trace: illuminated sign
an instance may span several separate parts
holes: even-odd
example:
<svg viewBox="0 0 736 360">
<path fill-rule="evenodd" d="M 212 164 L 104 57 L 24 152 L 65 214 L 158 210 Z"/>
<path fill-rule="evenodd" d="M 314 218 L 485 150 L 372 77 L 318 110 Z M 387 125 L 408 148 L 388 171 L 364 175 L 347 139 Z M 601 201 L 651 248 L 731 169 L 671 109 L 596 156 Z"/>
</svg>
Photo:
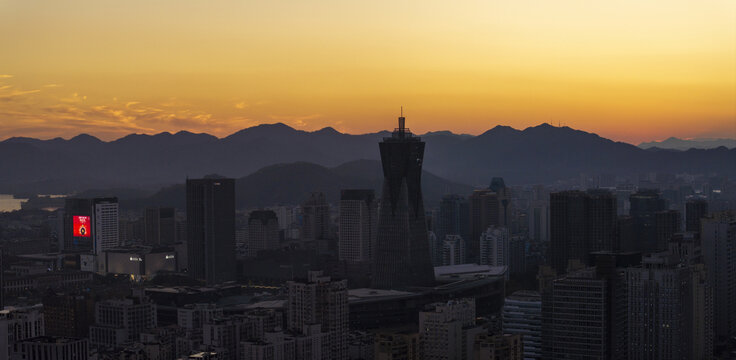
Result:
<svg viewBox="0 0 736 360">
<path fill-rule="evenodd" d="M 73 216 L 73 237 L 90 237 L 90 216 Z"/>
<path fill-rule="evenodd" d="M 176 257 L 173 255 L 167 255 L 166 254 L 165 259 L 173 259 Z"/>
<path fill-rule="evenodd" d="M 139 261 L 137 262 L 143 261 L 142 258 L 138 257 L 129 257 L 129 260 L 132 261 Z"/>
</svg>

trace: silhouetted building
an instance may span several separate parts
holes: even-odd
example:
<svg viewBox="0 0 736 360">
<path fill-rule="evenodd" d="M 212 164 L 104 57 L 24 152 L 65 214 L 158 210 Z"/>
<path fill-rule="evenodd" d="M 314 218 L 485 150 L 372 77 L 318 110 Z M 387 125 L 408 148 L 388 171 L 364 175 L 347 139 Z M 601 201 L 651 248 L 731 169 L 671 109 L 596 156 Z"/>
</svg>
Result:
<svg viewBox="0 0 736 360">
<path fill-rule="evenodd" d="M 633 234 L 637 248 L 631 250 L 646 252 L 658 251 L 656 224 L 656 214 L 657 212 L 666 210 L 666 200 L 661 198 L 657 190 L 652 190 L 642 189 L 630 196 L 630 204 L 631 208 L 630 213 L 633 223 Z"/>
<path fill-rule="evenodd" d="M 617 203 L 615 196 L 609 192 L 600 190 L 592 190 L 587 192 L 575 191 L 568 191 L 553 193 L 550 196 L 551 263 L 557 272 L 561 274 L 566 272 L 569 260 L 578 260 L 584 264 L 589 264 L 588 257 L 590 252 L 604 250 L 617 250 L 618 246 L 616 209 Z"/>
<path fill-rule="evenodd" d="M 320 192 L 315 192 L 311 194 L 309 199 L 302 204 L 303 225 L 302 228 L 302 239 L 309 241 L 325 239 L 329 238 L 329 231 L 330 219 L 329 206 L 326 200 L 324 193 Z"/>
<path fill-rule="evenodd" d="M 705 282 L 705 271 L 702 265 L 688 266 L 679 263 L 678 258 L 667 252 L 653 254 L 644 258 L 642 267 L 626 269 L 628 296 L 628 359 L 708 359 L 712 357 L 712 313 L 710 297 L 710 291 Z"/>
<path fill-rule="evenodd" d="M 176 231 L 175 208 L 155 207 L 150 207 L 145 209 L 144 218 L 145 233 L 144 233 L 146 245 L 171 245 L 177 242 Z"/>
<path fill-rule="evenodd" d="M 442 261 L 441 265 L 445 266 L 452 265 L 457 265 L 465 263 L 465 243 L 463 239 L 458 235 L 447 235 L 443 241 L 442 256 Z"/>
<path fill-rule="evenodd" d="M 236 279 L 235 246 L 235 207 L 234 180 L 222 178 L 206 178 L 204 179 L 187 179 L 186 185 L 187 191 L 187 237 L 188 253 L 187 257 L 189 274 L 192 278 L 204 281 L 208 284 L 214 284 Z"/>
<path fill-rule="evenodd" d="M 676 210 L 669 210 L 665 211 L 662 211 L 655 213 L 655 220 L 657 244 L 657 250 L 662 251 L 667 250 L 669 242 L 674 234 L 682 231 L 682 220 L 681 213 Z"/>
<path fill-rule="evenodd" d="M 354 263 L 367 263 L 371 261 L 372 255 L 372 249 L 376 240 L 378 219 L 377 204 L 373 190 L 342 190 L 341 195 L 339 211 L 339 235 L 338 250 L 339 260 Z"/>
<path fill-rule="evenodd" d="M 89 251 L 93 250 L 93 240 L 91 232 L 92 224 L 91 224 L 93 212 L 92 203 L 91 199 L 71 198 L 66 198 L 65 202 L 63 226 L 63 242 L 61 242 L 61 250 L 66 252 Z"/>
<path fill-rule="evenodd" d="M 252 257 L 257 256 L 259 251 L 277 249 L 279 246 L 280 239 L 279 234 L 279 225 L 277 216 L 275 212 L 270 210 L 254 210 L 249 214 L 248 227 L 247 256 Z"/>
<path fill-rule="evenodd" d="M 701 219 L 707 217 L 708 213 L 708 204 L 707 200 L 703 199 L 692 199 L 687 201 L 685 208 L 685 215 L 686 219 L 685 230 L 691 232 L 700 232 L 701 230 L 700 223 L 701 225 Z"/>
<path fill-rule="evenodd" d="M 408 286 L 425 286 L 434 284 L 433 268 L 431 264 L 426 222 L 421 187 L 422 163 L 425 143 L 406 129 L 404 117 L 399 117 L 399 126 L 389 138 L 384 138 L 379 145 L 381 156 L 384 179 L 376 245 L 372 269 L 373 273 L 373 286 L 380 288 L 392 288 Z"/>
<path fill-rule="evenodd" d="M 94 320 L 94 303 L 92 299 L 89 295 L 77 294 L 67 294 L 51 292 L 45 295 L 42 300 L 44 312 L 45 335 L 72 338 L 87 338 L 90 325 L 92 325 Z"/>
<path fill-rule="evenodd" d="M 703 261 L 707 268 L 709 285 L 714 290 L 714 303 L 715 335 L 719 343 L 736 336 L 736 213 L 729 211 L 712 213 L 710 217 L 701 220 L 701 228 L 700 239 L 702 245 Z"/>
<path fill-rule="evenodd" d="M 469 226 L 469 205 L 467 199 L 460 195 L 452 194 L 443 196 L 440 203 L 435 233 L 440 239 L 444 239 L 446 235 L 459 235 L 464 239 L 470 239 Z"/>
<path fill-rule="evenodd" d="M 470 233 L 470 238 L 467 242 L 468 252 L 468 257 L 470 261 L 477 261 L 480 256 L 480 241 L 482 233 L 490 226 L 497 226 L 501 225 L 499 218 L 499 210 L 501 206 L 499 201 L 498 194 L 489 189 L 475 190 L 468 199 L 469 205 Z"/>
</svg>

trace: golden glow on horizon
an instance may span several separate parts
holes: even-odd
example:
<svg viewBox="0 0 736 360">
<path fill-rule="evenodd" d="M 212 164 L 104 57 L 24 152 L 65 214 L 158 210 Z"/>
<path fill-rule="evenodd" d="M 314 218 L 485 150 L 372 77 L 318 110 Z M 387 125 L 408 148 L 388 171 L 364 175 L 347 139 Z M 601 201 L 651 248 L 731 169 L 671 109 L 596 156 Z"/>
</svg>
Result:
<svg viewBox="0 0 736 360">
<path fill-rule="evenodd" d="M 544 122 L 559 123 L 617 140 L 635 143 L 669 137 L 736 137 L 736 0 L 595 2 L 579 0 L 465 1 L 254 1 L 134 0 L 114 2 L 93 0 L 45 1 L 0 0 L 0 140 L 11 136 L 68 137 L 84 132 L 109 140 L 132 132 L 145 133 L 186 130 L 225 136 L 240 129 L 262 123 L 283 122 L 299 129 L 314 130 L 327 126 L 354 134 L 392 128 L 400 105 L 407 109 L 408 126 L 417 133 L 439 130 L 478 134 L 499 124 L 523 128 Z"/>
</svg>

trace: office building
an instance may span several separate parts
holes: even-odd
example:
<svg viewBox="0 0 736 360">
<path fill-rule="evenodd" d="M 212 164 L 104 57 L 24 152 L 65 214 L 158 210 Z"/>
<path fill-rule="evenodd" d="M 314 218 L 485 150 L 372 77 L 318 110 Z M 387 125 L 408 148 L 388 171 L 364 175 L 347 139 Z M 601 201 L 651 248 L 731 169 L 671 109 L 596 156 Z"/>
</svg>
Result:
<svg viewBox="0 0 736 360">
<path fill-rule="evenodd" d="M 664 211 L 655 212 L 656 240 L 656 249 L 659 251 L 663 251 L 667 250 L 669 242 L 674 234 L 682 231 L 682 220 L 681 213 L 676 210 L 668 210 Z"/>
<path fill-rule="evenodd" d="M 95 254 L 100 255 L 105 251 L 116 247 L 120 245 L 119 228 L 119 211 L 117 198 L 96 198 L 92 200 L 93 208 L 93 222 L 92 233 L 94 240 L 94 250 Z"/>
<path fill-rule="evenodd" d="M 510 258 L 510 237 L 509 230 L 504 227 L 490 226 L 481 234 L 480 243 L 480 264 L 484 265 L 499 266 L 509 266 Z"/>
<path fill-rule="evenodd" d="M 234 180 L 221 178 L 207 178 L 203 179 L 187 179 L 186 183 L 187 197 L 187 258 L 189 275 L 193 278 L 211 284 L 234 280 L 237 278 L 235 256 L 235 207 Z"/>
<path fill-rule="evenodd" d="M 421 355 L 421 345 L 419 333 L 412 331 L 382 331 L 377 333 L 375 337 L 374 351 L 375 359 L 380 360 L 420 360 L 424 358 Z"/>
<path fill-rule="evenodd" d="M 726 212 L 714 212 L 710 217 L 701 219 L 701 228 L 700 237 L 703 259 L 707 272 L 709 285 L 714 292 L 714 313 L 716 342 L 721 343 L 736 336 L 736 213 L 732 211 Z"/>
<path fill-rule="evenodd" d="M 428 286 L 434 284 L 433 268 L 430 257 L 427 227 L 421 187 L 422 165 L 425 143 L 411 133 L 405 126 L 405 117 L 399 117 L 399 127 L 379 144 L 384 178 L 376 244 L 372 269 L 374 288 L 395 288 L 409 286 Z"/>
<path fill-rule="evenodd" d="M 323 192 L 315 192 L 311 194 L 309 199 L 302 204 L 302 218 L 303 222 L 302 227 L 302 239 L 306 241 L 322 240 L 329 238 L 330 218 L 329 205 Z"/>
<path fill-rule="evenodd" d="M 609 192 L 601 190 L 591 190 L 587 192 L 575 191 L 564 191 L 550 194 L 550 230 L 551 264 L 559 274 L 563 274 L 567 271 L 568 263 L 573 260 L 589 265 L 588 257 L 590 252 L 605 250 L 616 250 L 618 246 L 616 227 L 617 227 L 616 198 Z"/>
<path fill-rule="evenodd" d="M 520 290 L 506 297 L 502 312 L 502 330 L 504 334 L 516 334 L 522 337 L 524 359 L 542 359 L 542 301 L 539 293 L 534 291 Z"/>
<path fill-rule="evenodd" d="M 708 359 L 712 357 L 712 332 L 710 296 L 705 280 L 705 272 L 703 266 L 686 266 L 679 263 L 679 259 L 668 251 L 647 256 L 643 259 L 641 267 L 626 268 L 628 296 L 628 359 Z"/>
<path fill-rule="evenodd" d="M 60 250 L 64 252 L 84 252 L 93 250 L 92 223 L 91 224 L 93 213 L 92 202 L 90 199 L 72 198 L 66 198 L 63 216 L 63 241 L 60 242 Z"/>
<path fill-rule="evenodd" d="M 658 190 L 643 189 L 633 193 L 630 197 L 630 207 L 631 205 L 630 215 L 633 221 L 632 228 L 634 238 L 637 248 L 630 250 L 645 252 L 654 252 L 658 251 L 656 224 L 656 212 L 667 210 L 666 201 L 660 197 Z"/>
<path fill-rule="evenodd" d="M 145 229 L 144 236 L 144 243 L 147 245 L 157 246 L 162 245 L 171 245 L 177 242 L 176 231 L 176 226 L 175 209 L 166 207 L 149 207 L 144 210 L 144 225 Z"/>
<path fill-rule="evenodd" d="M 329 277 L 323 275 L 321 271 L 308 272 L 308 278 L 303 281 L 287 281 L 288 298 L 286 308 L 286 330 L 301 333 L 307 325 L 321 324 L 321 331 L 329 335 L 331 359 L 342 359 L 347 357 L 347 334 L 349 330 L 349 318 L 347 280 L 333 280 Z"/>
<path fill-rule="evenodd" d="M 89 327 L 93 324 L 94 318 L 94 304 L 93 300 L 89 295 L 79 294 L 69 294 L 50 292 L 44 296 L 42 301 L 43 305 L 45 329 L 45 335 L 66 338 L 84 338 L 88 337 Z"/>
<path fill-rule="evenodd" d="M 529 222 L 528 228 L 529 230 L 529 238 L 533 240 L 544 241 L 549 241 L 549 198 L 542 200 L 533 200 L 530 205 L 528 218 Z"/>
<path fill-rule="evenodd" d="M 608 329 L 610 320 L 608 312 L 610 298 L 608 292 L 608 283 L 606 279 L 598 276 L 594 267 L 569 272 L 566 276 L 553 280 L 548 293 L 543 294 L 542 313 L 542 358 L 547 359 L 608 359 L 610 348 Z"/>
<path fill-rule="evenodd" d="M 372 248 L 376 240 L 378 219 L 377 204 L 373 190 L 342 190 L 341 195 L 339 209 L 339 229 L 338 254 L 339 260 L 351 263 L 370 263 L 372 256 Z"/>
<path fill-rule="evenodd" d="M 458 235 L 446 235 L 444 242 L 443 240 L 442 257 L 442 266 L 455 265 L 465 264 L 465 243 L 463 239 Z"/>
<path fill-rule="evenodd" d="M 525 359 L 524 354 L 522 336 L 517 334 L 505 334 L 491 335 L 487 333 L 476 334 L 474 345 L 474 356 L 468 359 L 479 360 L 520 360 Z"/>
<path fill-rule="evenodd" d="M 278 217 L 275 212 L 271 210 L 254 210 L 249 214 L 248 223 L 248 237 L 246 246 L 247 250 L 246 255 L 250 257 L 256 257 L 259 251 L 275 249 L 279 247 L 280 241 Z"/>
<path fill-rule="evenodd" d="M 468 242 L 468 255 L 470 261 L 479 261 L 480 253 L 480 239 L 483 232 L 490 226 L 500 226 L 499 215 L 499 210 L 501 206 L 497 194 L 489 189 L 482 190 L 475 190 L 468 199 L 469 206 L 470 234 L 470 238 Z"/>
<path fill-rule="evenodd" d="M 708 213 L 708 203 L 706 199 L 693 198 L 687 201 L 685 207 L 685 216 L 686 220 L 685 226 L 685 230 L 689 232 L 701 232 L 701 219 L 707 217 Z"/>
<path fill-rule="evenodd" d="M 444 239 L 446 235 L 458 235 L 465 239 L 470 239 L 469 226 L 470 226 L 469 211 L 470 211 L 468 202 L 466 198 L 460 195 L 453 194 L 443 196 L 440 202 L 439 211 L 437 218 L 437 225 L 434 233 L 441 239 Z"/>
</svg>

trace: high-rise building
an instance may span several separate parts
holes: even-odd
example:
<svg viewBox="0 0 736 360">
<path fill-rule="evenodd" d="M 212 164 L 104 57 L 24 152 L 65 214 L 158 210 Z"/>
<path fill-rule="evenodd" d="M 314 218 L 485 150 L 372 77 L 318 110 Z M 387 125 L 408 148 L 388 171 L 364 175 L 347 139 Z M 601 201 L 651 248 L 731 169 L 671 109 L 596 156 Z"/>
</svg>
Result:
<svg viewBox="0 0 736 360">
<path fill-rule="evenodd" d="M 542 351 L 544 359 L 606 359 L 609 355 L 609 340 L 607 331 L 610 319 L 608 315 L 609 297 L 607 292 L 608 286 L 607 280 L 598 276 L 594 268 L 588 268 L 569 273 L 565 276 L 552 281 L 550 292 L 544 295 L 542 307 Z"/>
<path fill-rule="evenodd" d="M 306 325 L 320 324 L 322 332 L 328 333 L 330 346 L 331 359 L 342 359 L 347 358 L 348 345 L 347 340 L 347 334 L 349 329 L 348 314 L 349 316 L 347 284 L 347 280 L 332 280 L 329 276 L 324 276 L 320 270 L 316 272 L 308 272 L 308 278 L 304 281 L 287 281 L 288 297 L 286 308 L 287 322 L 286 326 L 287 330 L 299 333 L 303 331 Z"/>
<path fill-rule="evenodd" d="M 15 359 L 14 355 L 19 342 L 44 335 L 44 317 L 42 304 L 28 307 L 10 307 L 0 311 L 0 359 Z"/>
<path fill-rule="evenodd" d="M 666 210 L 666 200 L 661 198 L 658 190 L 642 189 L 630 196 L 630 204 L 631 208 L 630 213 L 633 223 L 633 235 L 638 248 L 631 250 L 646 252 L 651 252 L 658 251 L 656 224 L 656 214 L 657 212 Z"/>
<path fill-rule="evenodd" d="M 421 187 L 422 164 L 425 144 L 420 138 L 413 135 L 405 126 L 405 119 L 402 115 L 399 119 L 399 127 L 379 144 L 384 178 L 376 244 L 372 269 L 373 276 L 372 281 L 375 288 L 394 288 L 408 286 L 425 286 L 434 284 L 434 272 L 430 257 L 427 227 Z"/>
<path fill-rule="evenodd" d="M 247 256 L 252 257 L 256 257 L 259 251 L 275 249 L 279 247 L 280 238 L 279 235 L 279 225 L 277 216 L 275 212 L 271 210 L 254 210 L 249 214 L 248 227 Z"/>
<path fill-rule="evenodd" d="M 631 267 L 626 270 L 628 297 L 628 359 L 707 359 L 712 357 L 712 324 L 707 320 L 711 317 L 710 296 L 705 280 L 705 272 L 703 266 L 689 266 L 679 263 L 678 258 L 667 252 L 647 256 L 643 259 L 641 267 Z"/>
<path fill-rule="evenodd" d="M 187 243 L 188 247 L 187 256 L 189 275 L 195 279 L 204 281 L 208 284 L 214 284 L 237 279 L 235 255 L 235 207 L 234 180 L 222 178 L 206 178 L 204 179 L 187 179 L 186 185 L 187 191 Z"/>
<path fill-rule="evenodd" d="M 444 239 L 446 235 L 459 235 L 464 239 L 470 239 L 469 226 L 469 205 L 467 199 L 461 195 L 453 194 L 442 196 L 439 208 L 435 233 L 440 239 Z"/>
<path fill-rule="evenodd" d="M 501 206 L 498 198 L 498 194 L 489 189 L 475 190 L 468 199 L 469 206 L 470 238 L 467 245 L 469 260 L 476 261 L 480 256 L 480 239 L 483 232 L 491 225 L 500 226 L 499 215 L 499 210 Z"/>
<path fill-rule="evenodd" d="M 303 227 L 302 225 L 302 239 L 309 241 L 327 239 L 329 236 L 330 218 L 329 205 L 323 192 L 314 192 L 309 196 L 311 197 L 302 204 Z"/>
<path fill-rule="evenodd" d="M 42 301 L 44 313 L 45 330 L 45 334 L 51 336 L 74 338 L 84 338 L 88 337 L 89 327 L 93 324 L 94 304 L 92 299 L 89 295 L 79 294 L 66 294 L 50 292 L 44 296 Z"/>
<path fill-rule="evenodd" d="M 443 240 L 442 259 L 442 265 L 444 266 L 464 264 L 465 262 L 465 243 L 462 237 L 458 235 L 446 235 L 444 242 Z"/>
<path fill-rule="evenodd" d="M 119 225 L 119 211 L 117 198 L 96 198 L 92 200 L 93 208 L 93 222 L 92 233 L 94 240 L 94 250 L 95 254 L 100 255 L 105 251 L 115 248 L 120 246 Z"/>
<path fill-rule="evenodd" d="M 495 193 L 497 197 L 499 206 L 498 219 L 498 223 L 500 226 L 509 227 L 511 223 L 511 215 L 513 211 L 511 200 L 511 193 L 510 189 L 506 187 L 505 182 L 502 177 L 493 177 L 490 184 L 489 189 Z"/>
<path fill-rule="evenodd" d="M 655 215 L 656 236 L 657 250 L 662 251 L 667 250 L 669 242 L 674 234 L 682 231 L 682 220 L 681 213 L 676 210 L 666 210 L 664 211 L 656 212 Z"/>
<path fill-rule="evenodd" d="M 556 271 L 561 274 L 566 272 L 569 260 L 577 260 L 584 264 L 589 264 L 589 252 L 608 250 L 618 250 L 617 231 L 616 199 L 610 192 L 602 190 L 589 190 L 588 192 L 574 191 L 564 191 L 550 194 L 550 232 L 551 262 Z"/>
<path fill-rule="evenodd" d="M 421 346 L 423 359 L 432 360 L 469 359 L 473 355 L 472 341 L 468 341 L 468 337 L 473 339 L 477 331 L 475 321 L 475 300 L 471 298 L 448 301 L 444 303 L 428 304 L 429 311 L 419 312 L 419 323 Z"/>
<path fill-rule="evenodd" d="M 687 201 L 685 207 L 685 215 L 686 219 L 685 230 L 689 232 L 700 232 L 701 230 L 700 223 L 701 225 L 701 219 L 707 217 L 708 213 L 708 203 L 706 199 L 700 199 L 696 198 Z"/>
<path fill-rule="evenodd" d="M 707 269 L 709 286 L 714 290 L 714 307 L 715 333 L 716 339 L 719 343 L 736 336 L 736 212 L 728 211 L 711 213 L 710 217 L 701 219 L 700 239 L 702 246 L 703 261 Z"/>
<path fill-rule="evenodd" d="M 484 265 L 499 266 L 509 266 L 510 258 L 510 235 L 508 229 L 504 227 L 490 226 L 481 234 L 480 243 L 480 264 Z"/>
<path fill-rule="evenodd" d="M 144 222 L 145 230 L 144 234 L 145 238 L 144 241 L 146 245 L 151 245 L 155 246 L 164 245 L 171 245 L 177 242 L 176 233 L 176 227 L 175 208 L 160 207 L 147 207 L 144 212 Z"/>
<path fill-rule="evenodd" d="M 370 263 L 372 256 L 372 249 L 376 240 L 377 225 L 378 223 L 377 202 L 373 190 L 365 190 L 358 189 L 354 190 L 342 190 L 339 208 L 339 230 L 338 253 L 339 260 L 354 263 Z"/>
<path fill-rule="evenodd" d="M 509 261 L 508 266 L 509 270 L 508 273 L 512 275 L 524 273 L 526 271 L 527 263 L 527 242 L 525 237 L 521 235 L 515 235 L 510 237 L 509 242 Z"/>
<path fill-rule="evenodd" d="M 528 218 L 529 222 L 528 229 L 529 227 L 529 238 L 533 240 L 542 241 L 549 241 L 549 198 L 542 200 L 533 200 L 530 205 Z"/>
<path fill-rule="evenodd" d="M 502 312 L 502 328 L 504 334 L 517 334 L 522 336 L 523 348 L 523 359 L 542 359 L 542 353 L 541 343 L 542 333 L 542 302 L 540 294 L 534 291 L 520 290 L 506 297 Z"/>
<path fill-rule="evenodd" d="M 66 252 L 93 251 L 92 224 L 92 219 L 93 213 L 92 202 L 90 199 L 72 198 L 66 198 L 63 219 L 63 241 L 60 245 L 61 250 Z"/>
</svg>

